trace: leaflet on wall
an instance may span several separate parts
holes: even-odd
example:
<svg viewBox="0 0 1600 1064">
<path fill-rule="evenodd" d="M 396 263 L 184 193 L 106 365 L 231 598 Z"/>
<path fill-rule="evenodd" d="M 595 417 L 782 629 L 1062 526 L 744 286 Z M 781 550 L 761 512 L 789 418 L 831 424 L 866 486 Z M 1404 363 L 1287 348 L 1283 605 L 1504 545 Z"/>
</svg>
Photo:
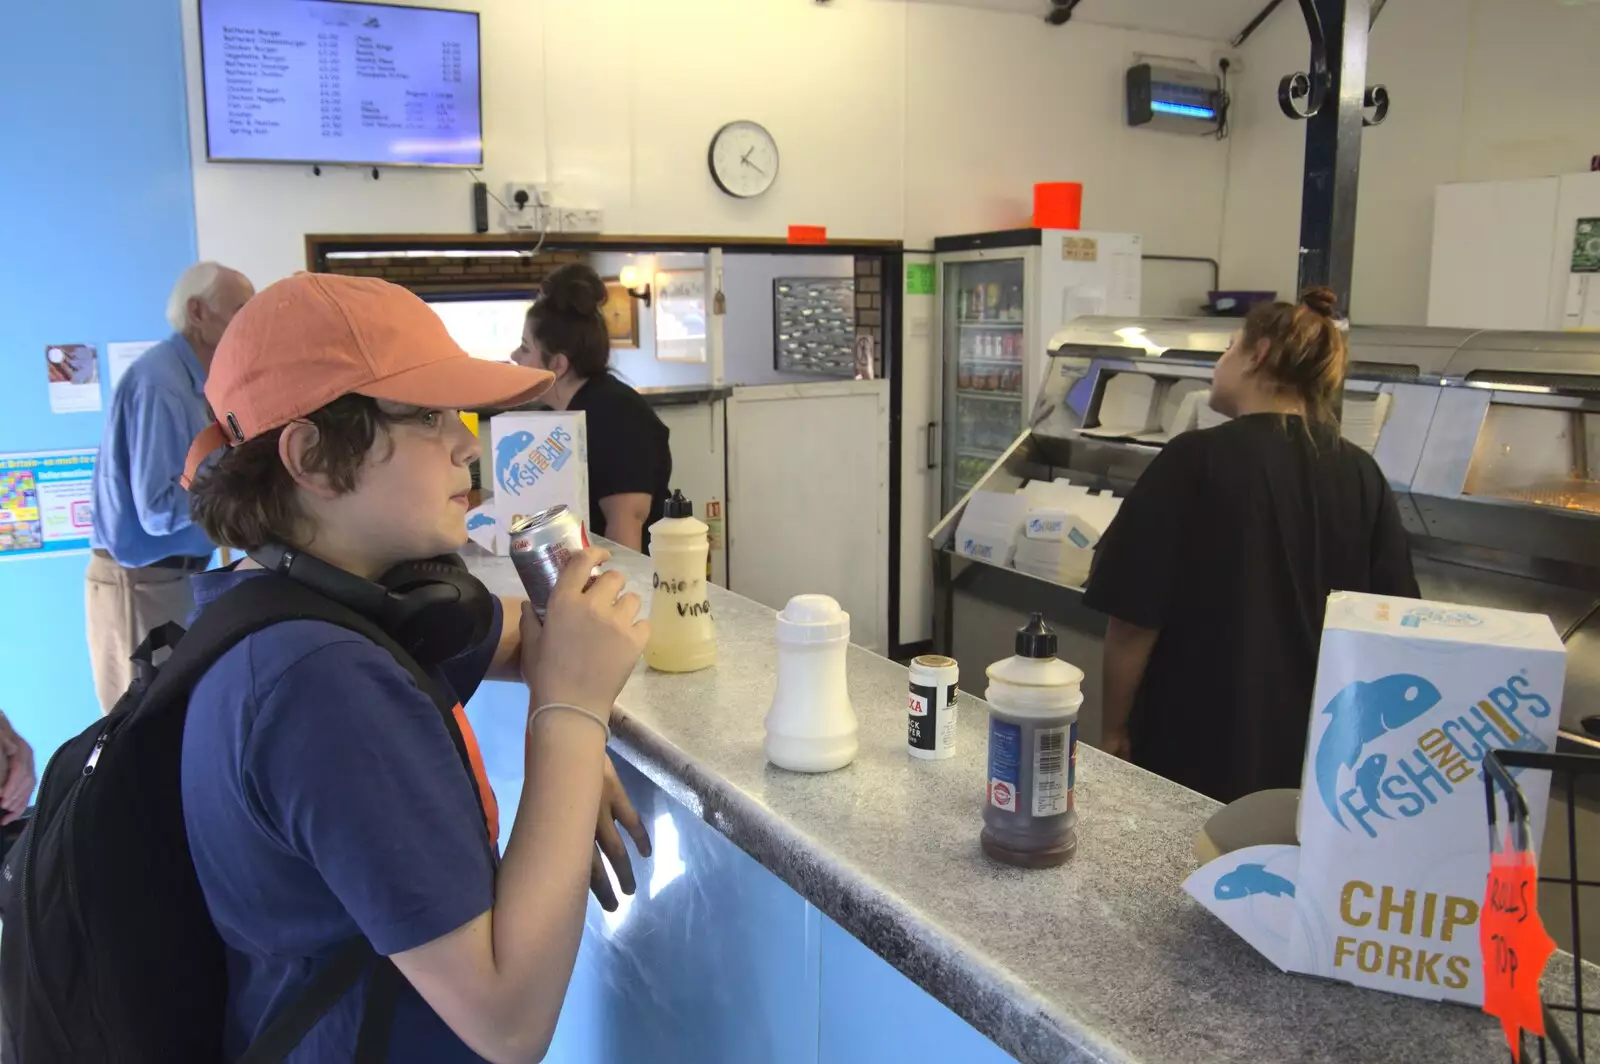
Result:
<svg viewBox="0 0 1600 1064">
<path fill-rule="evenodd" d="M 123 375 L 134 362 L 149 349 L 157 345 L 158 341 L 139 341 L 137 342 L 115 342 L 107 344 L 107 373 L 110 390 L 114 393 Z"/>
<path fill-rule="evenodd" d="M 0 558 L 88 550 L 92 512 L 92 480 L 97 451 L 89 449 L 0 455 Z"/>
<path fill-rule="evenodd" d="M 97 352 L 95 346 L 82 344 L 52 344 L 45 347 L 45 360 L 52 412 L 57 414 L 68 413 L 99 412 L 102 407 Z"/>
<path fill-rule="evenodd" d="M 1571 263 L 1571 273 L 1600 273 L 1600 218 L 1581 218 L 1576 221 L 1574 247 Z"/>
</svg>

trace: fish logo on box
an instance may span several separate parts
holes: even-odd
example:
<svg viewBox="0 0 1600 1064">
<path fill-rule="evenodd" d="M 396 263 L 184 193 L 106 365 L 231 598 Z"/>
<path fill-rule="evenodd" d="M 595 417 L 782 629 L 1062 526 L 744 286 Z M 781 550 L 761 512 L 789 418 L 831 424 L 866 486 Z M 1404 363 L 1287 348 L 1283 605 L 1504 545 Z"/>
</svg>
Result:
<svg viewBox="0 0 1600 1064">
<path fill-rule="evenodd" d="M 989 544 L 980 544 L 974 539 L 970 537 L 965 540 L 962 553 L 972 557 L 983 559 L 993 559 L 993 546 Z"/>
<path fill-rule="evenodd" d="M 1262 863 L 1245 863 L 1219 878 L 1214 887 L 1214 897 L 1219 900 L 1238 900 L 1257 895 L 1269 895 L 1275 897 L 1295 897 L 1295 885 L 1289 880 L 1266 870 Z"/>
<path fill-rule="evenodd" d="M 532 487 L 547 473 L 561 470 L 573 455 L 573 436 L 565 426 L 557 426 L 538 443 L 534 434 L 526 431 L 517 431 L 500 440 L 496 448 L 495 463 L 496 481 L 500 488 L 513 495 L 520 495 L 523 489 Z"/>
<path fill-rule="evenodd" d="M 488 514 L 483 513 L 479 513 L 470 517 L 467 522 L 467 527 L 468 531 L 472 531 L 492 526 L 496 523 L 494 517 Z"/>
<path fill-rule="evenodd" d="M 1545 750 L 1546 746 L 1517 715 L 1524 710 L 1539 720 L 1550 716 L 1552 703 L 1534 690 L 1525 674 L 1510 677 L 1465 711 L 1453 712 L 1404 746 L 1404 753 L 1365 752 L 1381 739 L 1428 716 L 1444 699 L 1435 684 L 1414 674 L 1397 674 L 1346 685 L 1321 712 L 1331 718 L 1322 734 L 1313 758 L 1317 795 L 1337 825 L 1350 833 L 1356 825 L 1371 839 L 1378 838 L 1384 821 L 1415 818 L 1431 809 L 1456 788 L 1479 775 L 1477 767 L 1491 749 Z M 1350 770 L 1349 786 L 1341 779 Z"/>
</svg>

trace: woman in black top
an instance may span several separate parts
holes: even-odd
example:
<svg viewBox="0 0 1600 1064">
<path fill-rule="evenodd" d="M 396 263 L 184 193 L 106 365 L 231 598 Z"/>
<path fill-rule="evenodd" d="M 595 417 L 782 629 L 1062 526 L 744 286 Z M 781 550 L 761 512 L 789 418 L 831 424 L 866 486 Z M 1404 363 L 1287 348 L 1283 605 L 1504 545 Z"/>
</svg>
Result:
<svg viewBox="0 0 1600 1064">
<path fill-rule="evenodd" d="M 1348 357 L 1331 290 L 1311 289 L 1300 302 L 1258 305 L 1215 368 L 1210 405 L 1234 420 L 1212 429 L 1184 433 L 1171 441 L 1143 474 L 1099 546 L 1085 602 L 1110 617 L 1104 652 L 1104 748 L 1224 803 L 1259 789 L 1300 786 L 1325 600 L 1335 590 L 1418 597 L 1407 539 L 1385 477 L 1369 454 L 1342 439 L 1336 421 Z"/>
<path fill-rule="evenodd" d="M 590 497 L 589 527 L 593 532 L 638 551 L 648 550 L 648 527 L 661 518 L 672 472 L 668 429 L 640 395 L 609 372 L 610 340 L 601 308 L 607 288 L 593 269 L 581 263 L 559 267 L 544 282 L 526 320 L 521 344 L 511 357 L 519 364 L 547 369 L 557 378 L 544 400 L 553 410 L 586 411 Z"/>
</svg>

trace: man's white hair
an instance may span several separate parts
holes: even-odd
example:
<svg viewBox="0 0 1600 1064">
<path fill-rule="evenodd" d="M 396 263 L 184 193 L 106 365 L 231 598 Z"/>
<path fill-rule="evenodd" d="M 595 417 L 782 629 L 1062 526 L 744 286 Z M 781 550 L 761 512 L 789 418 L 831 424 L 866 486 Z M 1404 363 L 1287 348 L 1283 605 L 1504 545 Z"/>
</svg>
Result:
<svg viewBox="0 0 1600 1064">
<path fill-rule="evenodd" d="M 183 332 L 188 326 L 188 304 L 191 299 L 198 299 L 212 308 L 226 268 L 213 261 L 204 261 L 191 266 L 180 276 L 170 295 L 166 311 L 167 321 L 175 332 Z"/>
</svg>

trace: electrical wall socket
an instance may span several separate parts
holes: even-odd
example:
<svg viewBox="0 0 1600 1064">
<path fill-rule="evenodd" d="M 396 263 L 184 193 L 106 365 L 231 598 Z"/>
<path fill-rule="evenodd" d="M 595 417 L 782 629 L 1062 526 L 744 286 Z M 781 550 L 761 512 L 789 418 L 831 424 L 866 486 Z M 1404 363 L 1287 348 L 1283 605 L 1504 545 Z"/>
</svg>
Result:
<svg viewBox="0 0 1600 1064">
<path fill-rule="evenodd" d="M 504 206 L 509 213 L 531 212 L 535 208 L 548 205 L 548 194 L 535 183 L 509 182 L 505 185 Z"/>
<path fill-rule="evenodd" d="M 601 233 L 603 223 L 603 212 L 597 208 L 561 208 L 556 212 L 559 216 L 559 231 L 566 233 Z"/>
<path fill-rule="evenodd" d="M 541 232 L 554 229 L 555 213 L 549 208 L 538 206 L 529 206 L 520 210 L 507 209 L 501 212 L 501 226 L 504 231 L 513 233 L 522 232 Z"/>
</svg>

